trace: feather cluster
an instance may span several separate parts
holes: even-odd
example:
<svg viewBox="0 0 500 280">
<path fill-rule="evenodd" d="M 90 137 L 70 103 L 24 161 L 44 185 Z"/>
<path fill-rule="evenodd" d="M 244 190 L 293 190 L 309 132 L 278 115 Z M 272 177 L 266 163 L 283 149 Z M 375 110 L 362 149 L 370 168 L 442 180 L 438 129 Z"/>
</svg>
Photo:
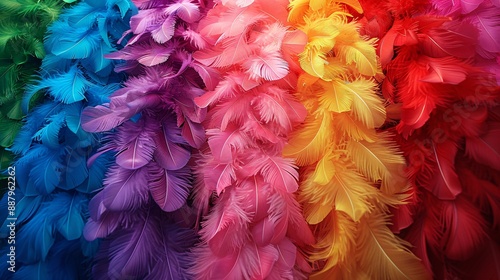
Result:
<svg viewBox="0 0 500 280">
<path fill-rule="evenodd" d="M 14 163 L 16 189 L 0 199 L 0 279 L 276 279 L 500 279 L 500 0 L 118 0 L 0 0 L 0 172 Z M 15 251 L 15 274 L 9 269 L 13 244 Z M 16 230 L 12 232 L 11 226 L 14 194 Z"/>
<path fill-rule="evenodd" d="M 428 276 L 419 261 L 409 250 L 407 244 L 394 235 L 389 228 L 389 207 L 401 205 L 406 197 L 407 182 L 403 172 L 404 160 L 396 144 L 388 133 L 380 133 L 376 131 L 386 121 L 386 112 L 382 98 L 377 95 L 377 84 L 375 79 L 381 76 L 373 39 L 365 40 L 358 31 L 359 27 L 350 14 L 362 12 L 358 1 L 322 1 L 296 0 L 291 2 L 289 21 L 307 34 L 308 42 L 303 52 L 299 54 L 300 65 L 303 71 L 298 80 L 297 96 L 307 109 L 308 115 L 301 127 L 294 132 L 283 152 L 285 156 L 295 158 L 299 166 L 301 179 L 299 201 L 303 204 L 305 217 L 312 226 L 317 241 L 310 253 L 310 261 L 314 262 L 317 270 L 310 279 L 424 279 Z"/>
<path fill-rule="evenodd" d="M 104 238 L 93 271 L 95 279 L 187 279 L 187 250 L 196 241 L 194 231 L 187 228 L 192 222 L 185 206 L 192 184 L 191 167 L 188 163 L 193 152 L 205 142 L 205 132 L 201 125 L 207 110 L 195 107 L 194 98 L 202 95 L 204 68 L 193 61 L 191 53 L 204 43 L 193 30 L 201 16 L 207 3 L 178 0 L 174 1 L 134 1 L 140 11 L 130 19 L 130 31 L 133 36 L 122 50 L 105 57 L 124 60 L 115 70 L 127 72 L 130 77 L 122 88 L 111 94 L 109 102 L 84 109 L 82 117 L 82 128 L 90 132 L 113 131 L 105 138 L 106 142 L 95 157 L 90 160 L 90 164 L 103 153 L 111 152 L 117 155 L 106 176 L 103 188 L 89 204 L 90 218 L 85 227 L 85 239 L 90 240 Z"/>
<path fill-rule="evenodd" d="M 64 1 L 56 0 L 46 0 L 42 1 L 28 0 L 5 0 L 0 3 L 0 119 L 0 170 L 4 170 L 12 164 L 13 154 L 4 149 L 12 145 L 15 137 L 22 126 L 21 120 L 25 114 L 21 107 L 24 88 L 40 65 L 45 53 L 42 41 L 48 25 L 58 17 L 60 11 L 64 5 Z M 2 181 L 2 187 L 8 184 Z"/>
<path fill-rule="evenodd" d="M 411 186 L 412 203 L 395 211 L 394 221 L 395 231 L 401 231 L 401 236 L 413 244 L 413 250 L 436 279 L 471 279 L 500 279 L 499 262 L 500 176 L 500 147 L 498 139 L 500 125 L 499 110 L 500 90 L 498 86 L 498 59 L 500 51 L 500 3 L 496 1 L 437 1 L 389 1 L 382 7 L 375 1 L 363 1 L 362 6 L 366 9 L 363 31 L 372 38 L 380 38 L 378 50 L 386 77 L 382 85 L 383 94 L 390 103 L 389 107 L 394 125 L 388 125 L 386 129 L 397 133 L 396 137 L 406 158 Z"/>
<path fill-rule="evenodd" d="M 27 111 L 35 95 L 46 94 L 43 102 L 28 113 L 26 120 L 11 149 L 18 156 L 15 162 L 16 184 L 15 198 L 16 202 L 16 271 L 12 279 L 88 279 L 89 265 L 97 248 L 97 242 L 88 242 L 83 239 L 83 228 L 88 216 L 87 205 L 92 193 L 101 187 L 106 168 L 107 157 L 103 157 L 91 167 L 87 167 L 87 158 L 98 149 L 100 136 L 83 131 L 80 121 L 80 115 L 84 106 L 102 103 L 113 90 L 118 88 L 123 76 L 113 72 L 114 63 L 104 58 L 103 54 L 116 50 L 116 42 L 127 28 L 127 23 L 132 13 L 131 3 L 126 0 L 110 0 L 106 2 L 98 1 L 87 1 L 79 3 L 64 11 L 48 29 L 48 34 L 44 41 L 46 54 L 35 82 L 29 85 L 21 106 Z M 3 200 L 1 237 L 9 236 L 7 213 L 7 194 Z M 6 268 L 8 256 L 2 250 L 2 279 L 9 279 L 13 275 Z"/>
<path fill-rule="evenodd" d="M 200 108 L 208 108 L 206 127 L 208 143 L 199 151 L 195 205 L 204 218 L 200 232 L 202 241 L 193 252 L 193 265 L 191 271 L 197 279 L 304 279 L 311 269 L 303 255 L 303 248 L 314 241 L 294 194 L 298 187 L 298 175 L 293 159 L 282 158 L 282 149 L 288 138 L 288 134 L 305 118 L 306 112 L 303 106 L 294 99 L 293 94 L 299 70 L 297 56 L 303 49 L 307 39 L 304 33 L 286 25 L 287 1 L 278 0 L 230 1 L 218 2 L 200 23 L 197 30 L 206 43 L 205 47 L 194 53 L 195 60 L 206 69 L 206 93 L 194 100 Z"/>
</svg>

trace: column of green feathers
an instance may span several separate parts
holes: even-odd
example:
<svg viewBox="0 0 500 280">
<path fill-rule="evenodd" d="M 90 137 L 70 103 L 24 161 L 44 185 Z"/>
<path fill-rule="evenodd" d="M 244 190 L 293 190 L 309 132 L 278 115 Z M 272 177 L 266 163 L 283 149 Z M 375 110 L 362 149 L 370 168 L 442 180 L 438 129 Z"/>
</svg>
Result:
<svg viewBox="0 0 500 280">
<path fill-rule="evenodd" d="M 0 0 L 0 7 L 0 172 L 0 180 L 0 195 L 4 194 L 7 184 L 3 182 L 5 175 L 3 171 L 11 165 L 13 155 L 6 149 L 12 145 L 14 139 L 22 125 L 22 119 L 27 112 L 22 112 L 21 105 L 25 86 L 28 84 L 39 67 L 42 59 L 45 55 L 43 40 L 48 25 L 57 19 L 62 8 L 76 0 Z M 36 98 L 32 99 L 36 102 Z"/>
</svg>

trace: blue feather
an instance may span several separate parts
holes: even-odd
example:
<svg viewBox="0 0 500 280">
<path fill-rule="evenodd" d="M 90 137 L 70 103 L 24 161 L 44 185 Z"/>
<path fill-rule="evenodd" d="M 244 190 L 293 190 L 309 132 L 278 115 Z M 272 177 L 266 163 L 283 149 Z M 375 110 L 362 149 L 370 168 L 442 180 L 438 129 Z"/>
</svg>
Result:
<svg viewBox="0 0 500 280">
<path fill-rule="evenodd" d="M 61 183 L 61 171 L 64 167 L 61 158 L 61 151 L 52 149 L 43 146 L 44 152 L 37 158 L 30 171 L 25 193 L 27 195 L 44 195 L 49 194 Z"/>
<path fill-rule="evenodd" d="M 27 116 L 25 125 L 21 129 L 13 144 L 9 150 L 17 154 L 25 154 L 29 148 L 32 143 L 32 138 L 44 123 L 46 118 L 52 114 L 56 114 L 62 110 L 62 106 L 59 104 L 51 102 L 52 103 L 46 103 L 37 107 L 31 112 Z"/>
<path fill-rule="evenodd" d="M 65 125 L 66 111 L 62 111 L 58 113 L 50 116 L 46 118 L 47 124 L 35 133 L 33 140 L 44 144 L 51 148 L 57 148 L 59 145 L 59 133 L 61 129 Z"/>
<path fill-rule="evenodd" d="M 60 73 L 47 77 L 42 80 L 36 85 L 32 86 L 31 91 L 38 91 L 43 89 L 47 89 L 48 93 L 57 101 L 64 102 L 62 103 L 68 104 L 84 100 L 85 98 L 85 92 L 89 85 L 89 82 L 86 80 L 81 71 L 78 67 L 78 65 L 74 65 L 66 72 Z"/>
<path fill-rule="evenodd" d="M 90 29 L 95 22 L 97 18 L 105 16 L 106 10 L 101 7 L 95 7 L 91 6 L 84 2 L 80 2 L 75 6 L 71 9 L 68 9 L 66 13 L 64 14 L 64 18 L 67 18 L 69 25 L 75 28 L 83 28 Z"/>
<path fill-rule="evenodd" d="M 70 104 L 65 107 L 66 119 L 66 124 L 69 129 L 72 133 L 77 133 L 81 126 L 81 122 L 80 119 L 82 110 L 82 106 L 83 107 L 81 103 L 73 103 L 71 104 Z"/>
<path fill-rule="evenodd" d="M 45 262 L 39 262 L 39 263 L 28 265 L 23 266 L 15 273 L 13 275 L 11 279 L 14 280 L 49 280 L 54 279 L 49 276 L 50 271 L 48 266 L 46 266 Z"/>
<path fill-rule="evenodd" d="M 77 190 L 83 193 L 87 193 L 88 194 L 96 192 L 102 188 L 102 183 L 105 177 L 106 172 L 111 164 L 114 160 L 113 152 L 109 152 L 102 155 L 95 160 L 89 169 L 89 175 L 86 181 L 77 188 Z"/>
<path fill-rule="evenodd" d="M 84 182 L 89 175 L 89 171 L 87 167 L 86 160 L 89 155 L 89 149 L 81 148 L 75 148 L 67 147 L 66 151 L 65 160 L 65 165 L 64 173 L 65 178 L 64 183 L 58 187 L 68 190 L 75 188 Z"/>
<path fill-rule="evenodd" d="M 59 31 L 60 28 L 68 30 L 69 29 L 72 31 L 68 33 L 58 33 L 58 35 L 52 37 L 48 42 L 51 53 L 62 58 L 73 59 L 81 59 L 89 57 L 97 48 L 101 42 L 100 34 L 88 30 L 88 28 L 73 28 L 67 23 L 62 23 L 64 24 L 54 25 L 58 28 L 49 28 L 52 32 Z"/>
<path fill-rule="evenodd" d="M 83 195 L 77 193 L 73 193 L 72 195 L 65 193 L 57 193 L 54 199 L 51 203 L 52 207 L 56 207 L 63 210 L 60 216 L 58 215 L 55 216 L 56 220 L 56 228 L 61 235 L 67 240 L 72 240 L 79 239 L 82 235 L 84 224 L 85 223 L 84 218 L 82 215 L 82 210 L 83 204 L 88 204 L 88 198 Z"/>
<path fill-rule="evenodd" d="M 33 216 L 38 209 L 42 202 L 43 198 L 42 196 L 25 196 L 21 193 L 16 195 L 16 206 L 15 217 L 17 218 L 16 223 L 18 224 L 22 224 Z M 9 230 L 7 226 L 11 220 L 7 220 L 6 214 L 5 217 L 1 217 L 0 221 L 5 221 L 0 229 L 0 238 L 7 238 L 9 234 Z M 8 207 L 1 205 L 0 209 L 5 209 Z M 8 213 L 8 211 L 1 211 L 3 212 Z M 7 198 L 7 194 L 3 197 Z"/>
<path fill-rule="evenodd" d="M 114 66 L 110 60 L 105 58 L 104 55 L 111 53 L 114 49 L 110 47 L 105 44 L 101 44 L 96 48 L 95 54 L 86 59 L 82 61 L 82 65 L 83 65 L 88 69 L 93 72 L 98 74 L 102 77 L 107 77 L 113 70 Z"/>
<path fill-rule="evenodd" d="M 22 242 L 17 242 L 16 250 L 18 255 L 18 258 L 23 260 L 26 263 L 34 263 L 44 261 L 51 247 L 55 240 L 55 233 L 54 226 L 51 220 L 53 215 L 45 210 L 48 208 L 44 208 L 27 223 L 18 230 L 16 237 L 17 240 L 22 240 Z"/>
</svg>

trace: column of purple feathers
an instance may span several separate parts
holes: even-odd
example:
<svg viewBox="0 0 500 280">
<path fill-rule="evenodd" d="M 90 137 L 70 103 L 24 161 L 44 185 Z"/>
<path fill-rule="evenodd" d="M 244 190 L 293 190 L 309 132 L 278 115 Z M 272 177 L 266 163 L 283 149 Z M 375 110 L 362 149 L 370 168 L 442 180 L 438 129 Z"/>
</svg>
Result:
<svg viewBox="0 0 500 280">
<path fill-rule="evenodd" d="M 203 94 L 205 69 L 192 60 L 191 54 L 206 43 L 193 30 L 209 5 L 208 1 L 133 0 L 140 12 L 131 18 L 131 28 L 127 33 L 134 34 L 124 49 L 106 57 L 125 61 L 114 70 L 126 72 L 130 77 L 122 88 L 111 95 L 110 102 L 94 107 L 87 107 L 82 113 L 82 127 L 88 132 L 99 132 L 110 131 L 101 152 L 114 151 L 116 158 L 105 178 L 104 187 L 89 204 L 90 218 L 84 229 L 85 238 L 89 240 L 104 238 L 93 269 L 94 279 L 191 279 L 186 270 L 189 249 L 198 241 L 193 229 L 194 216 L 186 202 L 192 188 L 192 171 L 191 156 L 205 141 L 205 133 L 201 124 L 205 117 L 206 111 L 195 106 L 193 99 Z"/>
</svg>

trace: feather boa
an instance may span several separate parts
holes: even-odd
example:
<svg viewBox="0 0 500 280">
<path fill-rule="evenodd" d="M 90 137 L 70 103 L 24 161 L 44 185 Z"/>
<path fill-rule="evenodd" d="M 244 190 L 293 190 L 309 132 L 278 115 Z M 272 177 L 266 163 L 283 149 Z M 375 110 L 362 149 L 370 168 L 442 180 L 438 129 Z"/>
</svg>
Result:
<svg viewBox="0 0 500 280">
<path fill-rule="evenodd" d="M 284 156 L 296 158 L 301 170 L 301 179 L 299 199 L 303 205 L 307 222 L 313 226 L 317 241 L 309 259 L 315 263 L 317 270 L 310 279 L 354 279 L 365 277 L 369 279 L 426 279 L 426 273 L 419 261 L 407 248 L 407 244 L 392 234 L 388 226 L 388 207 L 402 205 L 408 184 L 403 172 L 404 161 L 396 144 L 387 133 L 377 133 L 375 129 L 381 127 L 387 118 L 382 99 L 377 94 L 377 85 L 375 79 L 381 77 L 373 40 L 363 40 L 358 31 L 359 27 L 350 14 L 362 12 L 358 1 L 295 0 L 291 2 L 289 21 L 308 34 L 308 43 L 299 57 L 303 71 L 298 80 L 297 96 L 307 109 L 308 116 L 302 126 L 294 132 L 284 151 Z"/>
<path fill-rule="evenodd" d="M 205 79 L 208 92 L 195 100 L 197 105 L 202 108 L 208 107 L 208 115 L 206 123 L 208 143 L 202 150 L 198 162 L 198 183 L 196 187 L 195 205 L 204 217 L 200 233 L 202 241 L 193 252 L 193 264 L 191 271 L 197 279 L 302 279 L 311 270 L 302 253 L 304 246 L 313 242 L 313 237 L 302 215 L 294 194 L 298 187 L 298 174 L 293 160 L 282 158 L 281 151 L 291 130 L 305 118 L 305 108 L 293 98 L 292 94 L 299 69 L 296 56 L 302 50 L 307 39 L 304 33 L 286 26 L 287 1 L 223 1 L 218 3 L 200 23 L 197 30 L 208 46 L 194 54 L 194 59 L 208 71 Z M 214 205 L 208 214 L 209 203 Z"/>
<path fill-rule="evenodd" d="M 378 50 L 386 76 L 382 86 L 384 96 L 389 101 L 395 126 L 387 129 L 398 133 L 397 138 L 407 160 L 409 176 L 412 186 L 412 204 L 395 211 L 394 229 L 414 245 L 414 252 L 437 279 L 467 278 L 488 279 L 500 278 L 499 260 L 500 182 L 498 175 L 500 158 L 500 148 L 498 140 L 500 121 L 498 104 L 500 93 L 497 78 L 487 72 L 495 74 L 498 64 L 500 34 L 497 23 L 500 19 L 499 1 L 437 1 L 389 1 L 382 7 L 375 1 L 362 1 L 363 6 L 367 12 L 364 16 L 364 31 L 368 36 L 380 38 Z"/>
<path fill-rule="evenodd" d="M 24 1 L 16 0 L 5 0 L 0 3 L 0 17 L 2 21 L 0 25 L 0 146 L 0 170 L 4 170 L 13 163 L 13 154 L 4 149 L 11 146 L 22 125 L 21 119 L 25 116 L 21 106 L 22 98 L 25 84 L 29 83 L 31 77 L 39 67 L 41 59 L 46 55 L 42 42 L 47 26 L 57 18 L 65 3 L 59 0 L 48 0 L 42 1 L 28 0 Z M 7 186 L 7 183 L 2 181 L 1 186 Z M 0 174 L 1 179 L 4 174 Z"/>
<path fill-rule="evenodd" d="M 16 274 L 11 274 L 6 268 L 6 254 L 2 253 L 2 279 L 54 279 L 75 279 L 88 278 L 88 268 L 97 247 L 97 242 L 86 242 L 81 234 L 88 215 L 87 205 L 92 193 L 101 187 L 107 163 L 107 157 L 100 158 L 90 169 L 85 162 L 99 145 L 99 135 L 94 136 L 82 130 L 80 122 L 81 109 L 86 105 L 98 104 L 107 99 L 109 94 L 118 87 L 123 76 L 112 73 L 114 63 L 103 58 L 102 54 L 116 50 L 116 42 L 126 28 L 131 12 L 131 3 L 125 0 L 111 0 L 106 2 L 96 1 L 86 1 L 75 5 L 61 14 L 60 18 L 51 25 L 44 43 L 47 54 L 42 62 L 40 74 L 35 83 L 29 86 L 22 104 L 26 111 L 35 95 L 45 92 L 46 98 L 42 104 L 32 109 L 11 149 L 18 157 L 15 163 L 17 189 L 15 194 L 17 223 L 16 264 Z M 6 220 L 0 231 L 3 239 L 9 234 L 7 225 L 11 220 Z M 7 194 L 3 200 L 6 208 Z M 2 209 L 2 213 L 7 213 L 7 209 Z M 8 250 L 9 246 L 5 245 L 4 250 Z"/>
<path fill-rule="evenodd" d="M 126 62 L 116 69 L 127 72 L 131 77 L 125 82 L 125 86 L 111 95 L 109 103 L 85 108 L 82 117 L 82 127 L 87 131 L 93 132 L 114 131 L 106 137 L 106 144 L 101 148 L 100 153 L 111 151 L 117 156 L 105 178 L 104 187 L 92 200 L 89 206 L 91 217 L 85 227 L 84 235 L 88 239 L 105 238 L 93 269 L 95 279 L 187 279 L 187 251 L 196 240 L 195 232 L 188 228 L 192 223 L 185 203 L 191 190 L 191 167 L 188 163 L 192 154 L 206 139 L 201 123 L 205 119 L 206 109 L 195 108 L 194 99 L 203 93 L 203 69 L 192 60 L 191 53 L 205 43 L 193 31 L 206 6 L 205 1 L 193 2 L 188 0 L 166 1 L 136 1 L 140 13 L 131 18 L 131 29 L 126 32 L 134 34 L 125 48 L 106 57 L 114 59 L 121 59 Z"/>
</svg>

